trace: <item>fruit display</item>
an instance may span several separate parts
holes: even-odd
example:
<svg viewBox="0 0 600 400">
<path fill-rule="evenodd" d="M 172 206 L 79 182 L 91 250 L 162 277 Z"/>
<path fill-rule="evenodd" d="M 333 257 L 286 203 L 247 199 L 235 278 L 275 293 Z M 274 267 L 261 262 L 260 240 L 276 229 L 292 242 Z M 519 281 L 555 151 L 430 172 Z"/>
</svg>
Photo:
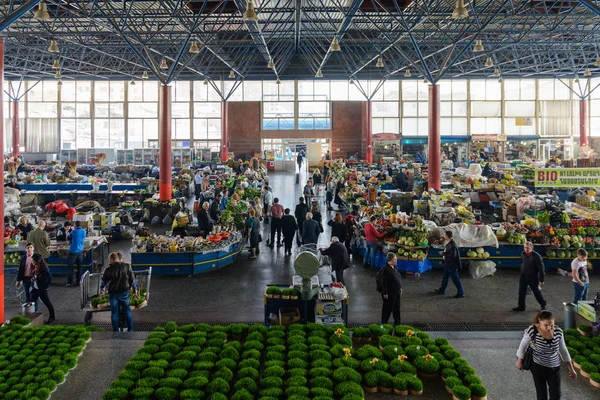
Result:
<svg viewBox="0 0 600 400">
<path fill-rule="evenodd" d="M 467 257 L 470 258 L 486 259 L 490 257 L 490 254 L 483 249 L 484 248 L 479 247 L 474 250 L 470 250 L 466 252 Z"/>
<path fill-rule="evenodd" d="M 144 253 L 149 252 L 165 253 L 172 252 L 206 252 L 218 250 L 240 241 L 242 236 L 240 232 L 222 231 L 209 236 L 205 239 L 201 237 L 184 237 L 184 238 L 161 235 L 151 235 L 146 238 L 137 236 L 134 241 L 132 252 Z"/>
<path fill-rule="evenodd" d="M 509 244 L 525 244 L 527 241 L 526 235 L 522 233 L 515 233 L 510 236 L 507 241 L 508 241 Z"/>
<path fill-rule="evenodd" d="M 139 293 L 135 293 L 131 291 L 129 293 L 130 306 L 131 310 L 136 310 L 145 307 L 147 304 L 147 295 L 146 289 L 141 289 Z M 108 292 L 101 295 L 92 299 L 91 306 L 96 309 L 109 308 L 110 306 Z"/>
<path fill-rule="evenodd" d="M 18 253 L 5 253 L 4 256 L 4 264 L 7 265 L 19 265 L 20 263 L 21 255 Z"/>
</svg>

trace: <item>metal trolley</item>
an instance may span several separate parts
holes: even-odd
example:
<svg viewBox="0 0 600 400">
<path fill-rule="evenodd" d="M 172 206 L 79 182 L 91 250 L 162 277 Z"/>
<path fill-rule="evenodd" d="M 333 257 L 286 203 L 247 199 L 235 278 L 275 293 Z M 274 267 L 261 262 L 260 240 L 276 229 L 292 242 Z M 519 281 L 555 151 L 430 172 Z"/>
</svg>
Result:
<svg viewBox="0 0 600 400">
<path fill-rule="evenodd" d="M 93 314 L 97 312 L 103 312 L 110 311 L 110 307 L 103 307 L 97 308 L 93 307 L 91 303 L 94 298 L 99 297 L 102 293 L 100 289 L 102 273 L 91 273 L 87 271 L 81 276 L 80 287 L 80 301 L 81 309 L 85 312 L 84 321 L 86 325 L 90 325 L 93 318 Z M 149 301 L 152 267 L 145 270 L 133 271 L 135 283 L 137 281 L 137 287 L 140 292 L 144 289 L 145 291 L 145 300 L 143 305 L 138 306 L 135 310 L 145 307 Z M 120 321 L 124 320 L 120 317 Z"/>
</svg>

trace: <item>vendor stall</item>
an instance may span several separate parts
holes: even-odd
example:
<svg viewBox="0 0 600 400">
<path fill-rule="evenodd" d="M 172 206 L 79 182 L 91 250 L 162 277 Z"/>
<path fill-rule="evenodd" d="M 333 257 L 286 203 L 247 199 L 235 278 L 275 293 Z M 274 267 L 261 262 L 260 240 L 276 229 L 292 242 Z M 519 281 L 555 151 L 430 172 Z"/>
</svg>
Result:
<svg viewBox="0 0 600 400">
<path fill-rule="evenodd" d="M 506 141 L 506 135 L 492 134 L 471 134 L 471 150 L 472 157 L 486 161 L 504 161 Z"/>
<path fill-rule="evenodd" d="M 507 161 L 518 160 L 532 160 L 537 158 L 537 143 L 538 141 L 536 136 L 508 136 L 507 139 L 505 153 L 505 158 Z"/>
</svg>

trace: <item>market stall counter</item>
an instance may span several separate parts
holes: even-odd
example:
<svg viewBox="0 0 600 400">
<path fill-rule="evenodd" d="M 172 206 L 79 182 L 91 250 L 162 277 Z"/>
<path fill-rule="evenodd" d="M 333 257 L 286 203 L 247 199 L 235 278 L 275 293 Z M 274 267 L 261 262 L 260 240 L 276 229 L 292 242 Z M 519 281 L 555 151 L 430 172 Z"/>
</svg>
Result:
<svg viewBox="0 0 600 400">
<path fill-rule="evenodd" d="M 214 240 L 201 241 L 194 237 L 185 238 L 181 239 L 167 236 L 158 236 L 145 238 L 135 237 L 131 257 L 131 264 L 134 271 L 143 270 L 152 267 L 154 275 L 174 276 L 179 275 L 195 275 L 223 268 L 233 263 L 242 249 L 245 242 L 244 238 L 240 232 L 235 232 L 218 241 Z"/>
<path fill-rule="evenodd" d="M 105 256 L 104 249 L 108 246 L 108 242 L 106 238 L 101 236 L 88 236 L 85 241 L 84 246 L 84 256 L 82 262 L 82 269 L 81 274 L 87 271 L 93 273 L 95 264 L 102 264 Z M 46 261 L 51 270 L 52 274 L 56 276 L 63 276 L 68 274 L 68 254 L 69 242 L 58 242 L 55 240 L 51 240 L 49 248 L 51 254 Z M 5 254 L 4 259 L 6 266 L 19 266 L 21 256 L 25 253 L 26 241 L 21 241 L 17 246 L 6 246 L 4 250 Z"/>
</svg>

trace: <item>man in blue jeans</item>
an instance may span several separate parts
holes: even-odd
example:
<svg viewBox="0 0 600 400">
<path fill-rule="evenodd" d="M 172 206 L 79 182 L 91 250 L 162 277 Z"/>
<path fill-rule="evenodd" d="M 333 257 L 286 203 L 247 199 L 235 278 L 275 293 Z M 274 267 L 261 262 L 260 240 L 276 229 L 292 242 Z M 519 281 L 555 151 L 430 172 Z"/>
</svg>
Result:
<svg viewBox="0 0 600 400">
<path fill-rule="evenodd" d="M 109 257 L 109 266 L 105 271 L 102 277 L 103 283 L 107 285 L 111 312 L 111 320 L 113 331 L 119 332 L 119 308 L 125 315 L 127 323 L 128 332 L 134 331 L 133 321 L 130 306 L 129 290 L 134 286 L 134 279 L 131 267 L 127 264 L 123 263 L 117 253 L 112 253 Z"/>
<path fill-rule="evenodd" d="M 73 286 L 73 263 L 77 264 L 76 280 L 75 286 L 79 285 L 81 274 L 83 255 L 84 243 L 87 233 L 81 226 L 81 221 L 75 221 L 75 229 L 71 233 L 70 237 L 71 243 L 69 248 L 68 263 L 68 282 L 66 286 L 69 287 Z"/>
<path fill-rule="evenodd" d="M 454 298 L 464 298 L 464 292 L 458 272 L 461 267 L 461 263 L 459 251 L 453 238 L 453 231 L 446 231 L 445 236 L 446 246 L 443 252 L 439 252 L 443 256 L 444 266 L 443 278 L 441 286 L 439 289 L 435 289 L 435 293 L 438 294 L 443 295 L 448 284 L 449 277 L 451 278 L 458 291 Z"/>
</svg>

